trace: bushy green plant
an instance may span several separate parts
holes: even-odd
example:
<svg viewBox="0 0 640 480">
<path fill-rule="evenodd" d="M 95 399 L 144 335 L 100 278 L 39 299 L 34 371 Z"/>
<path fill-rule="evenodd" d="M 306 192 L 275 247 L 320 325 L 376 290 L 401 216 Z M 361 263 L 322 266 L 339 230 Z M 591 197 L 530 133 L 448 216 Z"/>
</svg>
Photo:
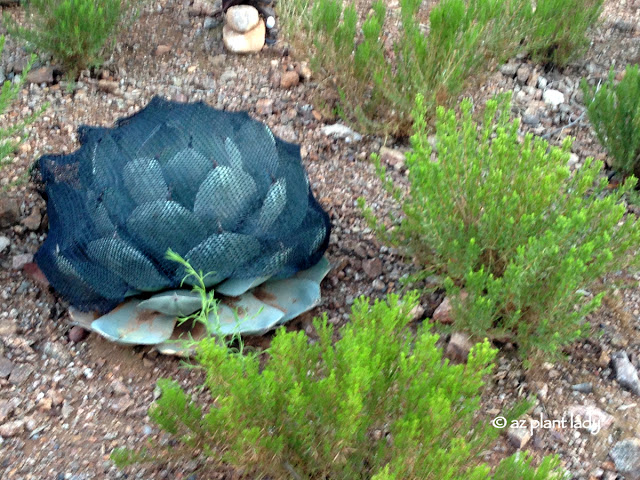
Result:
<svg viewBox="0 0 640 480">
<path fill-rule="evenodd" d="M 72 77 L 80 70 L 88 66 L 93 66 L 101 62 L 101 53 L 106 42 L 112 40 L 130 5 L 129 0 L 31 0 L 25 4 L 27 17 L 31 26 L 27 27 L 18 25 L 10 16 L 5 15 L 5 23 L 10 33 L 26 41 L 30 47 L 36 50 L 51 53 L 57 61 L 60 61 Z"/>
<path fill-rule="evenodd" d="M 617 85 L 614 81 L 615 72 L 611 69 L 608 80 L 598 88 L 591 87 L 583 79 L 582 86 L 589 119 L 601 144 L 606 148 L 613 160 L 613 167 L 626 176 L 633 174 L 636 178 L 640 178 L 640 71 L 638 65 L 628 65 L 623 78 Z"/>
<path fill-rule="evenodd" d="M 560 149 L 527 134 L 521 142 L 518 135 L 519 121 L 509 122 L 510 97 L 487 102 L 484 118 L 478 125 L 472 118 L 472 105 L 469 99 L 462 101 L 460 120 L 453 110 L 438 109 L 436 125 L 437 160 L 432 160 L 432 148 L 428 141 L 424 99 L 417 97 L 415 116 L 416 130 L 412 139 L 413 151 L 408 157 L 410 190 L 406 196 L 380 171 L 387 186 L 402 205 L 404 217 L 389 235 L 369 210 L 366 214 L 386 240 L 404 248 L 427 273 L 435 271 L 447 277 L 446 288 L 454 300 L 454 323 L 478 336 L 516 342 L 525 354 L 537 349 L 549 352 L 588 333 L 585 316 L 599 307 L 602 295 L 589 295 L 586 290 L 606 273 L 622 270 L 633 263 L 640 239 L 640 229 L 635 216 L 626 214 L 623 196 L 634 187 L 636 180 L 632 177 L 618 190 L 607 193 L 607 180 L 601 175 L 602 163 L 589 158 L 573 176 L 568 167 L 570 140 Z"/>
<path fill-rule="evenodd" d="M 342 100 L 339 106 L 343 115 L 358 122 L 360 128 L 393 134 L 403 134 L 409 132 L 412 121 L 411 114 L 416 94 L 421 93 L 430 105 L 446 104 L 457 96 L 472 76 L 488 66 L 492 59 L 502 59 L 514 54 L 521 48 L 521 41 L 525 36 L 531 9 L 529 0 L 443 0 L 430 11 L 430 28 L 427 34 L 421 24 L 419 12 L 422 2 L 418 0 L 400 0 L 402 24 L 394 43 L 392 52 L 384 42 L 382 36 L 386 15 L 385 3 L 379 0 L 373 3 L 371 12 L 362 23 L 360 33 L 356 3 L 350 2 L 343 8 L 342 0 L 316 0 L 310 15 L 310 21 L 315 49 L 312 65 L 329 74 L 336 81 Z"/>
<path fill-rule="evenodd" d="M 368 299 L 360 298 L 354 304 L 350 323 L 340 332 L 340 339 L 334 343 L 334 330 L 324 317 L 314 322 L 318 339 L 311 342 L 304 332 L 277 331 L 262 368 L 259 354 L 240 355 L 213 338 L 200 343 L 197 360 L 207 373 L 206 385 L 215 403 L 205 414 L 174 381 L 160 380 L 162 395 L 150 412 L 151 418 L 187 446 L 239 467 L 252 478 L 339 479 L 487 479 L 491 470 L 477 457 L 500 433 L 477 415 L 480 403 L 479 393 L 496 353 L 486 341 L 474 346 L 465 365 L 452 365 L 443 360 L 441 350 L 436 347 L 437 335 L 430 333 L 428 324 L 421 326 L 415 338 L 408 327 L 418 297 L 413 292 L 401 299 L 393 295 L 386 301 L 370 305 Z M 548 459 L 541 467 L 547 474 L 538 476 L 525 458 L 509 459 L 501 469 L 528 473 L 521 478 L 560 478 L 556 460 Z M 149 453 L 117 450 L 112 457 L 121 464 L 143 460 Z M 513 418 L 529 406 L 525 401 L 506 416 Z"/>
<path fill-rule="evenodd" d="M 535 61 L 550 62 L 558 66 L 564 66 L 587 50 L 590 41 L 586 35 L 588 30 L 596 23 L 602 10 L 603 0 L 537 0 L 535 11 L 532 20 L 532 30 L 527 40 L 527 48 Z"/>
<path fill-rule="evenodd" d="M 46 103 L 40 110 L 34 113 L 22 121 L 13 125 L 6 129 L 0 129 L 0 168 L 7 164 L 9 155 L 15 151 L 15 150 L 24 139 L 23 131 L 25 126 L 33 122 L 46 108 Z M 11 104 L 17 98 L 24 83 L 26 77 L 32 66 L 35 59 L 31 58 L 23 71 L 19 81 L 13 82 L 9 81 L 5 81 L 0 91 L 0 113 L 4 113 Z M 5 41 L 5 37 L 0 35 L 0 58 L 4 49 Z"/>
</svg>

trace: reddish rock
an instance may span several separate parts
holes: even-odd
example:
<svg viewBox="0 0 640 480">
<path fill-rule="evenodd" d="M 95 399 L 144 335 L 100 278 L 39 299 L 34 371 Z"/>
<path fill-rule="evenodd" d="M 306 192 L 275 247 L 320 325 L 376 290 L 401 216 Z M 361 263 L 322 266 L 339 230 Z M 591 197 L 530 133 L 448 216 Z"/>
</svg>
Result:
<svg viewBox="0 0 640 480">
<path fill-rule="evenodd" d="M 154 54 L 156 55 L 154 56 L 161 56 L 171 51 L 172 47 L 168 45 L 158 45 L 155 50 Z"/>
<path fill-rule="evenodd" d="M 73 326 L 69 331 L 68 336 L 69 340 L 73 342 L 73 343 L 77 343 L 83 340 L 88 336 L 89 333 L 90 332 L 79 326 Z"/>
<path fill-rule="evenodd" d="M 50 67 L 42 67 L 29 71 L 26 77 L 26 81 L 29 83 L 41 84 L 44 83 L 50 84 L 54 82 L 53 73 L 53 68 L 49 66 Z"/>
<path fill-rule="evenodd" d="M 380 276 L 382 272 L 382 262 L 378 257 L 373 259 L 365 260 L 362 265 L 363 270 L 369 278 L 374 279 Z"/>
<path fill-rule="evenodd" d="M 266 99 L 259 99 L 256 103 L 256 112 L 260 115 L 271 115 L 273 112 L 273 101 L 272 99 L 268 99 L 264 98 Z"/>
<path fill-rule="evenodd" d="M 460 363 L 466 362 L 471 348 L 473 346 L 468 335 L 458 332 L 452 333 L 452 335 L 445 352 L 445 357 L 455 362 Z"/>
<path fill-rule="evenodd" d="M 45 275 L 40 269 L 36 263 L 30 262 L 23 265 L 22 269 L 26 276 L 43 287 L 48 287 L 49 283 Z"/>
<path fill-rule="evenodd" d="M 298 73 L 294 71 L 288 71 L 283 74 L 280 81 L 280 88 L 288 89 L 298 85 L 300 80 Z"/>
<path fill-rule="evenodd" d="M 0 228 L 4 228 L 15 225 L 18 221 L 20 216 L 20 203 L 16 198 L 10 197 L 5 194 L 0 194 Z"/>
</svg>

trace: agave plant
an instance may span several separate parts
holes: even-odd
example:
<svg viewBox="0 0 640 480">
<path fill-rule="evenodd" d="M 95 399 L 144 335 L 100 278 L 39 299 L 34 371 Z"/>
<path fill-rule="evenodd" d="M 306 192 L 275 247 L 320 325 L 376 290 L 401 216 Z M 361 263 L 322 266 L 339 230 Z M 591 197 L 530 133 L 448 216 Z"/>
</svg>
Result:
<svg viewBox="0 0 640 480">
<path fill-rule="evenodd" d="M 174 351 L 176 317 L 192 314 L 203 306 L 198 295 L 188 289 L 194 280 L 186 275 L 186 266 L 167 259 L 166 253 L 170 248 L 196 271 L 205 273 L 205 286 L 224 296 L 219 313 L 221 333 L 262 333 L 315 306 L 320 300 L 319 283 L 328 271 L 328 262 L 322 258 L 329 241 L 330 221 L 312 194 L 300 157 L 299 147 L 276 138 L 267 126 L 250 118 L 247 113 L 233 113 L 216 110 L 203 103 L 185 104 L 171 102 L 156 97 L 140 113 L 118 121 L 114 128 L 80 127 L 81 148 L 67 156 L 43 156 L 38 164 L 46 198 L 50 233 L 34 259 L 53 287 L 71 304 L 73 321 L 112 340 L 132 344 L 158 344 L 161 351 Z"/>
</svg>

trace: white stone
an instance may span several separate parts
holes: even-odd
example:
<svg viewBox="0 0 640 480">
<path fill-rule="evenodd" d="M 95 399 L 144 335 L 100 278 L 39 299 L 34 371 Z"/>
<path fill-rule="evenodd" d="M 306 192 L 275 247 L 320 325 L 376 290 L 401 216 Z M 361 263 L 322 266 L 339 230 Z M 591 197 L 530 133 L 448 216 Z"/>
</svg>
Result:
<svg viewBox="0 0 640 480">
<path fill-rule="evenodd" d="M 266 29 L 263 21 L 259 20 L 258 25 L 251 31 L 244 33 L 239 33 L 230 28 L 227 24 L 223 29 L 223 41 L 226 49 L 234 53 L 252 53 L 259 52 L 265 44 L 265 35 Z"/>
<path fill-rule="evenodd" d="M 558 106 L 566 101 L 563 93 L 557 90 L 552 89 L 548 89 L 543 92 L 543 99 L 545 103 L 554 107 Z"/>
<path fill-rule="evenodd" d="M 273 28 L 275 26 L 276 22 L 274 17 L 273 16 L 269 16 L 266 20 L 266 27 L 269 29 Z"/>
<path fill-rule="evenodd" d="M 226 13 L 225 17 L 227 25 L 236 32 L 241 33 L 245 33 L 250 31 L 258 25 L 260 19 L 258 10 L 254 7 L 249 5 L 238 5 L 229 8 Z"/>
<path fill-rule="evenodd" d="M 336 124 L 324 126 L 321 130 L 324 134 L 328 136 L 332 136 L 335 138 L 343 138 L 348 143 L 361 141 L 362 136 L 348 127 L 340 123 L 336 123 Z"/>
<path fill-rule="evenodd" d="M 8 237 L 4 236 L 0 236 L 0 252 L 2 252 L 6 249 L 11 245 L 10 239 Z"/>
</svg>

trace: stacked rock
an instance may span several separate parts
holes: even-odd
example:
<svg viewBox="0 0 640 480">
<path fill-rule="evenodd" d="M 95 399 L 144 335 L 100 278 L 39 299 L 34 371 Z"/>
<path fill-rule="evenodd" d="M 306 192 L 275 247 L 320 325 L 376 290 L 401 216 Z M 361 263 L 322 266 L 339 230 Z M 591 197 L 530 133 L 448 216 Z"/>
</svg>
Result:
<svg viewBox="0 0 640 480">
<path fill-rule="evenodd" d="M 238 5 L 228 8 L 225 16 L 226 22 L 223 28 L 223 39 L 225 47 L 230 51 L 236 53 L 250 53 L 259 52 L 264 47 L 266 30 L 264 21 L 260 17 L 258 10 L 252 6 L 248 5 Z"/>
</svg>

